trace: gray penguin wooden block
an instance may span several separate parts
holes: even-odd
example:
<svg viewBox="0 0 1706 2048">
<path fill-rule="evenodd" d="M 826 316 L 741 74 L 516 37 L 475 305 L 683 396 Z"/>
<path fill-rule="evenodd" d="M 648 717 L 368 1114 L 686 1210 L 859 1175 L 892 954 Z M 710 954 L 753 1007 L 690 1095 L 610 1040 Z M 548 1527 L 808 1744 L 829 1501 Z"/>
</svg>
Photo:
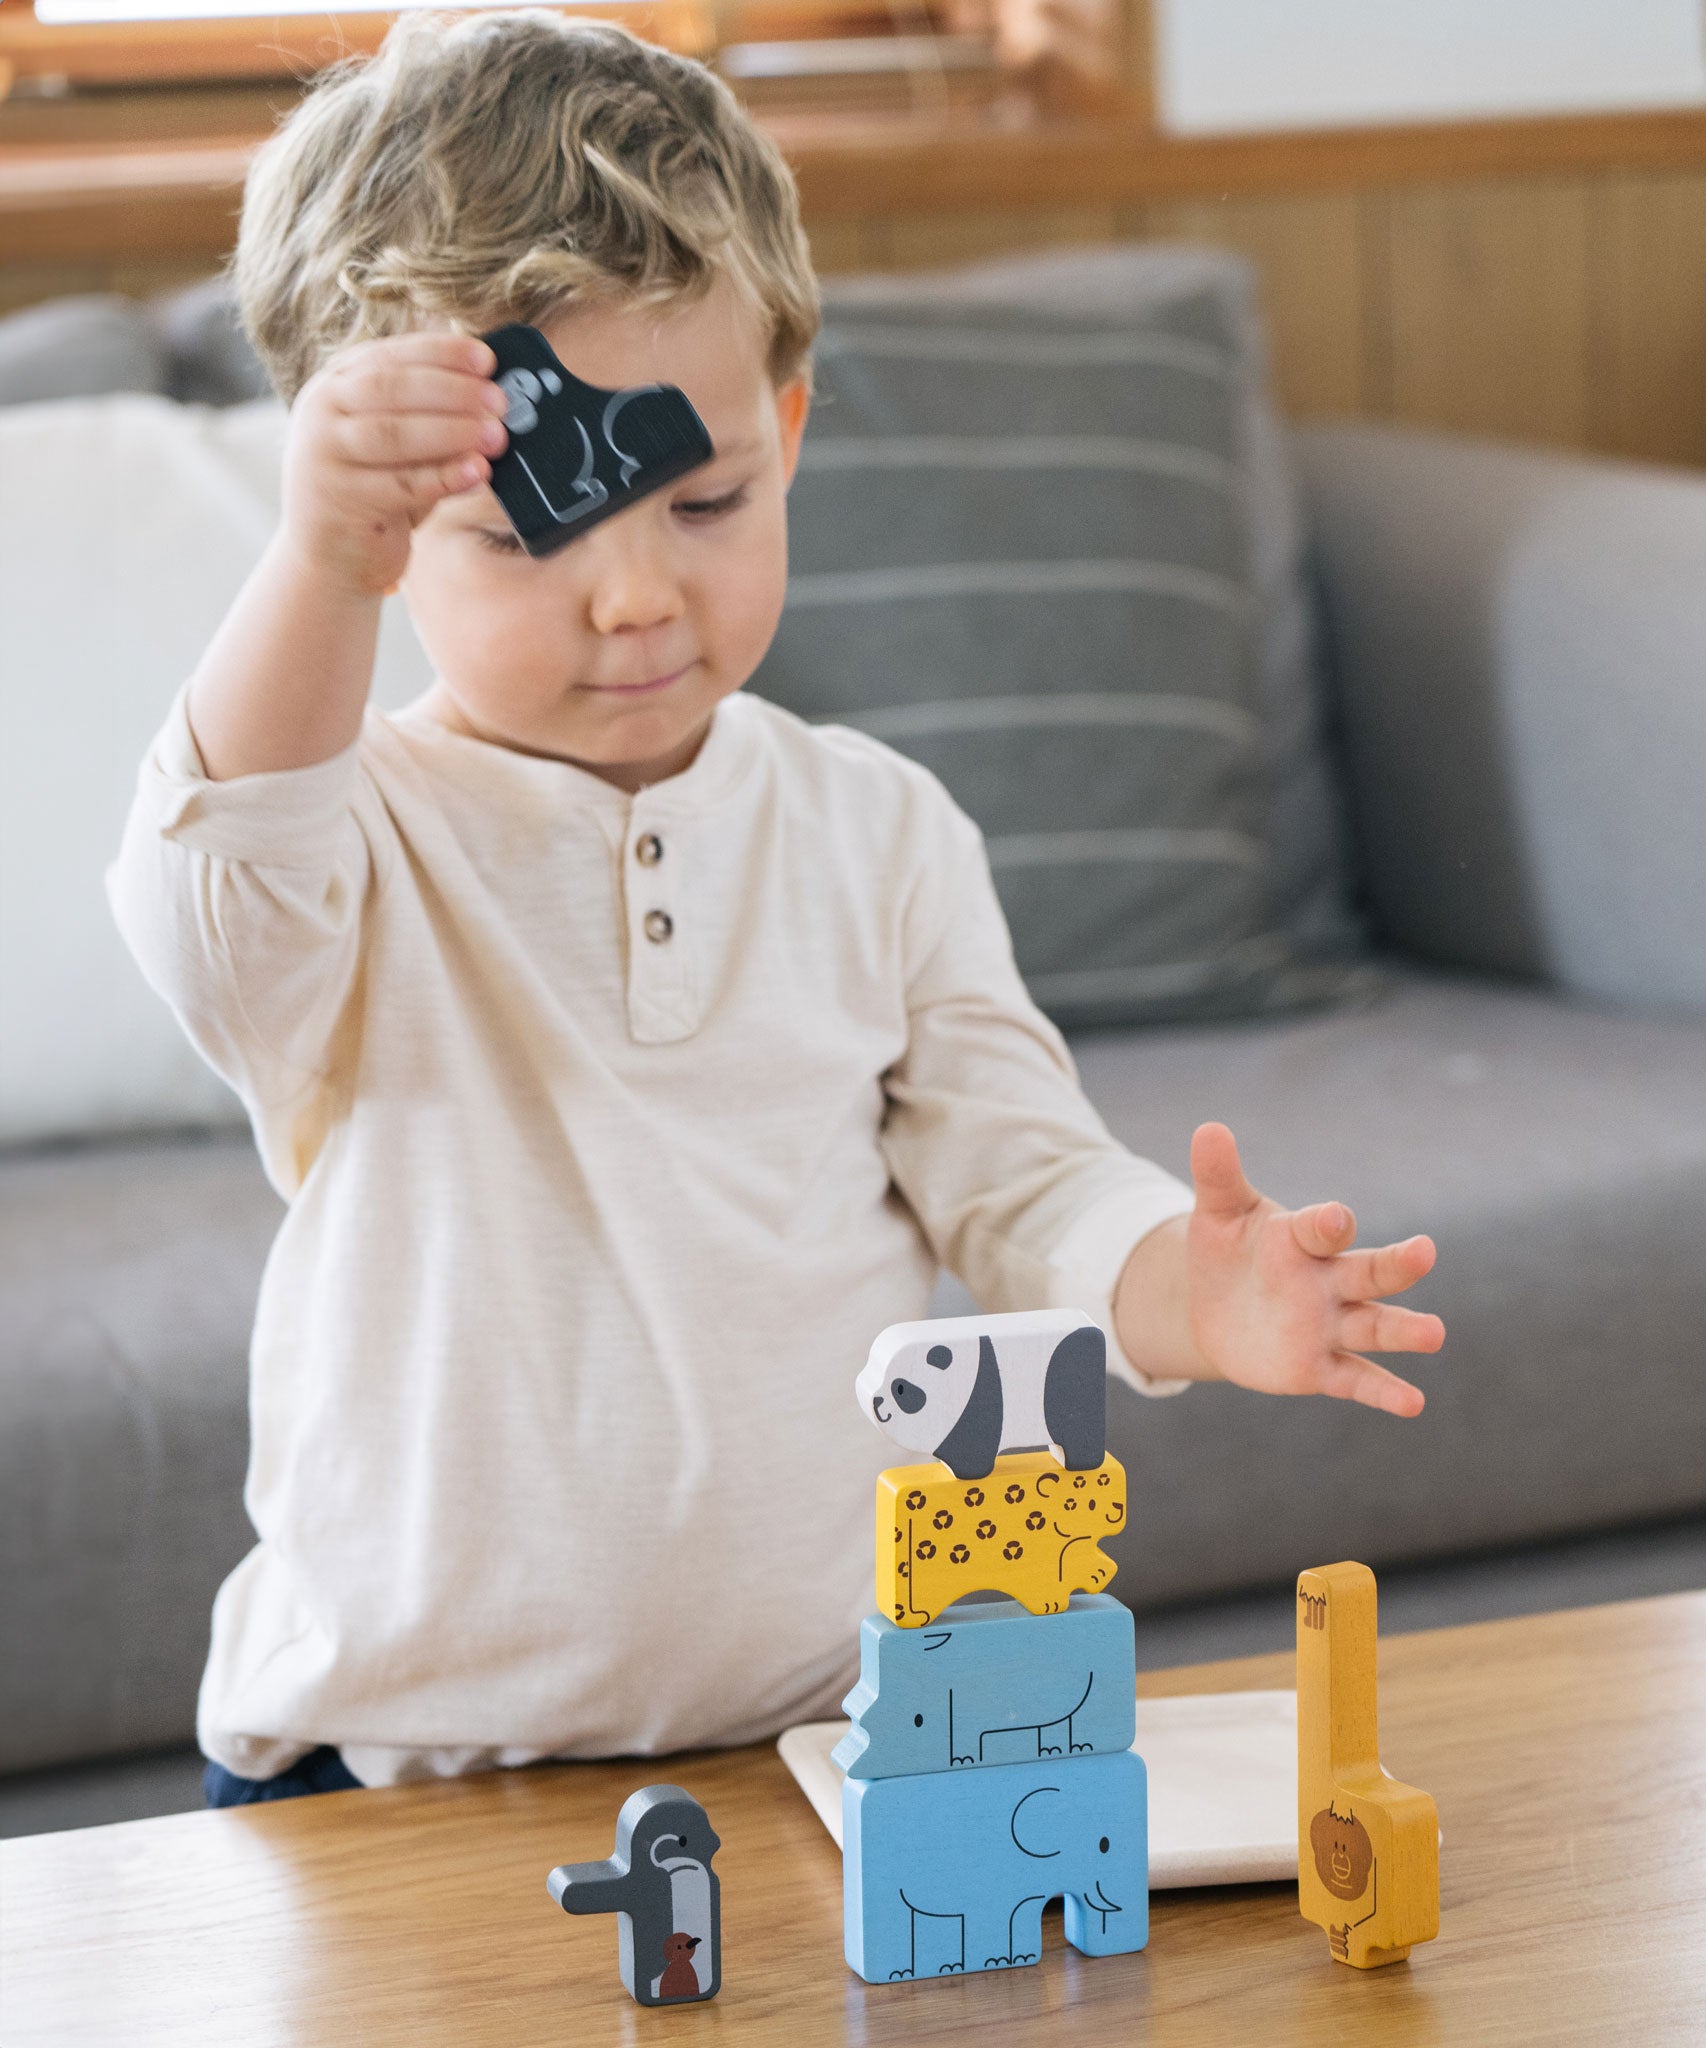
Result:
<svg viewBox="0 0 1706 2048">
<path fill-rule="evenodd" d="M 548 1877 L 549 1895 L 567 1912 L 580 1915 L 617 1914 L 620 1973 L 625 1988 L 641 2005 L 654 2006 L 709 2000 L 720 1988 L 720 1884 L 710 1865 L 720 1843 L 702 1806 L 680 1787 L 656 1783 L 632 1793 L 619 1812 L 613 1856 L 603 1861 L 557 1866 Z"/>
<path fill-rule="evenodd" d="M 987 1478 L 999 1454 L 1058 1446 L 1061 1461 L 1070 1471 L 1096 1470 L 1105 1457 L 1106 1344 L 1103 1332 L 1090 1316 L 1075 1310 L 1043 1310 L 893 1324 L 877 1337 L 856 1383 L 857 1399 L 886 1435 L 902 1448 L 939 1459 L 961 1480 Z"/>
</svg>

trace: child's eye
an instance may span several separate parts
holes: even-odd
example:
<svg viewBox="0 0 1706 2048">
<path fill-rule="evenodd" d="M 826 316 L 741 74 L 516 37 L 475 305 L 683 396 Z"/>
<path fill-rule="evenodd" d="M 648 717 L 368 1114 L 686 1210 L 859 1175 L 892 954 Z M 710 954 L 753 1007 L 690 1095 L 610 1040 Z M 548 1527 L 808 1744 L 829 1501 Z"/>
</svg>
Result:
<svg viewBox="0 0 1706 2048">
<path fill-rule="evenodd" d="M 677 502 L 674 508 L 680 515 L 695 521 L 709 520 L 738 509 L 748 501 L 749 487 L 743 483 L 724 495 L 715 498 Z"/>
<path fill-rule="evenodd" d="M 520 538 L 511 530 L 477 529 L 477 538 L 482 547 L 501 554 L 514 555 L 524 552 Z"/>
</svg>

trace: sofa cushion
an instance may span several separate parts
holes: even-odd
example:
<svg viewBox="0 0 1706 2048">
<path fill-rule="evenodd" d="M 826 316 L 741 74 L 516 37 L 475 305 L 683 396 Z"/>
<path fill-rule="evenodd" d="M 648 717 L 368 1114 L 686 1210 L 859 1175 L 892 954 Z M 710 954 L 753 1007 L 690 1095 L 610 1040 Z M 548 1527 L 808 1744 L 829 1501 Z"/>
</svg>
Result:
<svg viewBox="0 0 1706 2048">
<path fill-rule="evenodd" d="M 226 406 L 272 396 L 269 376 L 243 331 L 230 281 L 221 274 L 155 297 L 147 306 L 148 317 L 163 346 L 167 362 L 169 395 L 180 402 Z"/>
<path fill-rule="evenodd" d="M 222 273 L 141 302 L 118 294 L 80 295 L 45 301 L 0 318 L 0 405 L 127 392 L 145 392 L 191 403 L 227 406 L 271 395 L 270 380 L 242 330 L 230 282 Z"/>
<path fill-rule="evenodd" d="M 254 1539 L 240 1500 L 247 1453 L 247 1347 L 259 1275 L 281 1212 L 245 1138 L 102 1147 L 0 1159 L 0 1639 L 15 1652 L 0 1659 L 0 1771 L 180 1741 L 190 1734 L 214 1591 Z"/>
<path fill-rule="evenodd" d="M 1698 1509 L 1706 1500 L 1706 1354 L 1698 1303 L 1700 1247 L 1706 1240 L 1706 1024 L 1617 1014 L 1517 986 L 1404 971 L 1388 995 L 1366 1007 L 1286 1023 L 1087 1038 L 1074 1045 L 1086 1087 L 1120 1138 L 1180 1169 L 1196 1121 L 1220 1117 L 1236 1131 L 1254 1184 L 1288 1205 L 1339 1197 L 1354 1207 L 1365 1244 L 1427 1231 L 1438 1243 L 1438 1268 L 1406 1298 L 1445 1317 L 1448 1344 L 1436 1358 L 1391 1362 L 1425 1389 L 1428 1407 L 1409 1423 L 1333 1401 L 1280 1401 L 1216 1385 L 1159 1403 L 1113 1389 L 1109 1436 L 1131 1479 L 1130 1533 L 1119 1547 L 1119 1591 L 1138 1606 L 1289 1577 L 1302 1567 L 1347 1555 L 1377 1565 Z"/>
<path fill-rule="evenodd" d="M 994 323 L 1061 319 L 1107 338 L 1221 350 L 1229 372 L 1215 415 L 1234 486 L 1214 516 L 1219 547 L 1239 556 L 1255 610 L 1224 641 L 1237 647 L 1172 727 L 1147 723 L 1158 707 L 1121 676 L 1114 728 L 1066 724 L 1045 779 L 1034 727 L 888 736 L 924 752 L 948 742 L 956 760 L 934 757 L 991 830 L 1025 959 L 1057 1015 L 1084 1020 L 1287 1003 L 1338 988 L 1349 928 L 1334 850 L 1336 808 L 1324 774 L 1290 482 L 1266 395 L 1249 272 L 1236 259 L 1190 251 L 1115 249 L 1019 259 L 904 285 L 910 308 L 985 304 Z M 232 1122 L 237 1108 L 142 982 L 114 932 L 100 890 L 145 743 L 206 644 L 275 521 L 284 411 L 266 401 L 218 411 L 139 395 L 0 409 L 0 613 L 8 622 L 2 710 L 15 744 L 0 776 L 0 1144 Z M 220 283 L 164 298 L 136 319 L 167 348 L 175 387 L 220 400 L 252 386 L 256 371 Z M 843 685 L 869 690 L 868 710 L 910 712 L 893 672 L 842 663 L 823 607 L 806 642 L 784 635 L 758 686 L 803 708 L 861 717 Z M 813 455 L 795 493 L 798 558 L 829 574 L 843 557 L 835 501 L 813 492 L 836 475 Z M 374 697 L 394 706 L 419 691 L 430 672 L 398 598 L 387 604 Z M 1081 811 L 1094 793 L 1101 860 L 1082 868 L 1054 857 L 1084 843 L 1059 835 L 1060 813 Z M 109 501 L 146 514 L 89 522 L 86 479 L 98 473 Z M 1232 857 L 1196 861 L 1200 883 L 1179 908 L 1180 851 Z M 895 280 L 839 284 L 839 298 L 885 303 Z M 949 716 L 981 715 L 978 673 L 944 677 L 967 695 Z M 1219 904 L 1221 954 L 1194 970 L 1191 964 Z M 1046 794 L 1049 821 L 1035 833 L 1008 803 L 1038 812 Z M 820 663 L 834 687 L 814 700 Z M 1211 694 L 1236 682 L 1238 703 Z"/>
<path fill-rule="evenodd" d="M 139 303 L 112 293 L 59 298 L 0 317 L 0 406 L 116 392 L 167 393 L 171 380 L 166 345 Z"/>
<path fill-rule="evenodd" d="M 9 738 L 0 771 L 0 1145 L 124 1130 L 230 1122 L 240 1115 L 234 1098 L 204 1065 L 123 949 L 106 904 L 101 877 L 116 850 L 144 749 L 270 535 L 276 519 L 285 412 L 274 402 L 215 411 L 137 394 L 0 409 L 0 612 L 6 640 L 0 666 L 0 719 Z M 430 671 L 398 598 L 386 602 L 374 695 L 395 705 L 423 688 Z M 119 515 L 89 519 L 90 477 Z"/>
<path fill-rule="evenodd" d="M 941 278 L 843 280 L 833 289 L 817 359 L 818 396 L 791 499 L 792 575 L 782 629 L 753 686 L 805 715 L 857 724 L 932 766 L 984 829 L 1020 964 L 1037 999 L 1066 1025 L 1247 1013 L 1316 999 L 1338 986 L 1347 929 L 1318 717 L 1293 497 L 1267 396 L 1249 272 L 1238 259 L 1200 251 L 1124 248 L 1011 261 Z"/>
<path fill-rule="evenodd" d="M 1392 947 L 1443 966 L 1525 976 L 1616 1003 L 1706 1011 L 1706 924 L 1700 915 L 1706 832 L 1700 773 L 1706 758 L 1706 490 L 1698 473 L 1482 443 L 1368 423 L 1307 428 L 1296 437 L 1332 634 L 1339 726 L 1369 907 Z"/>
</svg>

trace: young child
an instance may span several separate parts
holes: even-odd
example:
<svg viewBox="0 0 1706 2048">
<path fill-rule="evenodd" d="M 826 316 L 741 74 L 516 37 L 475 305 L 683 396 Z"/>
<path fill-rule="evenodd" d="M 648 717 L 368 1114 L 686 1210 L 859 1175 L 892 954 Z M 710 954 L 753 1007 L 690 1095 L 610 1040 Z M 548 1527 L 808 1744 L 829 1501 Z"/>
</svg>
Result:
<svg viewBox="0 0 1706 2048">
<path fill-rule="evenodd" d="M 869 1592 L 872 1480 L 893 1452 L 854 1403 L 851 1384 L 878 1330 L 924 1313 L 940 1261 L 990 1310 L 1080 1306 L 1105 1321 L 1115 1368 L 1151 1392 L 1209 1377 L 1416 1413 L 1421 1394 L 1359 1354 L 1438 1348 L 1439 1321 L 1381 1301 L 1428 1271 L 1427 1239 L 1360 1252 L 1342 1205 L 1286 1212 L 1248 1186 L 1225 1128 L 1197 1132 L 1193 1192 L 1114 1143 L 1079 1091 L 1063 1042 L 1020 985 L 977 831 L 926 771 L 854 731 L 815 728 L 739 692 L 770 643 L 786 589 L 785 497 L 806 417 L 817 298 L 788 171 L 712 75 L 608 27 L 521 12 L 399 24 L 374 62 L 336 68 L 259 154 L 235 266 L 244 318 L 290 408 L 281 526 L 151 748 L 110 890 L 127 941 L 204 1056 L 241 1094 L 287 1213 L 266 1269 L 254 1334 L 249 1509 L 259 1541 L 218 1595 L 198 1726 L 216 1802 L 529 1762 L 741 1742 L 837 1706 Z M 540 325 L 565 363 L 597 385 L 680 384 L 710 429 L 715 460 L 541 560 L 523 553 L 486 481 L 506 440 L 484 332 L 513 319 Z M 366 707 L 382 596 L 399 584 L 437 679 L 398 716 Z"/>
</svg>

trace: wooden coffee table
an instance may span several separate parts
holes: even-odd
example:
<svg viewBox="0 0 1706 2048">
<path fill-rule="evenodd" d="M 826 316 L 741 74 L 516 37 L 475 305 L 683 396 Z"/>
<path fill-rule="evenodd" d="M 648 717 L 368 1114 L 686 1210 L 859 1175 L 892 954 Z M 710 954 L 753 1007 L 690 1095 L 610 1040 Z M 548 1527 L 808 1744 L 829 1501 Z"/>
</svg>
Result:
<svg viewBox="0 0 1706 2048">
<path fill-rule="evenodd" d="M 842 1964 L 839 1856 L 770 1747 L 654 1763 L 568 1766 L 112 1826 L 0 1845 L 1 2035 L 10 2048 L 251 2048 L 544 2048 L 729 2036 L 751 2044 L 1118 2044 L 1118 2048 L 1261 2048 L 1370 2042 L 1381 2048 L 1706 2043 L 1706 1593 L 1395 1638 L 1382 1644 L 1382 1749 L 1393 1772 L 1436 1794 L 1443 1827 L 1441 1936 L 1405 1964 L 1365 1974 L 1329 1962 L 1325 1936 L 1299 1918 L 1292 1886 L 1156 1894 L 1147 1953 L 1091 1961 L 1066 1948 L 1053 1913 L 1040 1966 L 916 1984 L 867 1987 Z M 545 1874 L 556 1862 L 608 1854 L 616 1811 L 629 1789 L 658 1778 L 679 1781 L 703 1801 L 723 1838 L 724 1991 L 711 2005 L 644 2012 L 619 1987 L 613 1922 L 569 1920 L 546 1899 Z M 1227 1690 L 1289 1683 L 1288 1656 L 1144 1675 L 1141 1692 Z"/>
</svg>

